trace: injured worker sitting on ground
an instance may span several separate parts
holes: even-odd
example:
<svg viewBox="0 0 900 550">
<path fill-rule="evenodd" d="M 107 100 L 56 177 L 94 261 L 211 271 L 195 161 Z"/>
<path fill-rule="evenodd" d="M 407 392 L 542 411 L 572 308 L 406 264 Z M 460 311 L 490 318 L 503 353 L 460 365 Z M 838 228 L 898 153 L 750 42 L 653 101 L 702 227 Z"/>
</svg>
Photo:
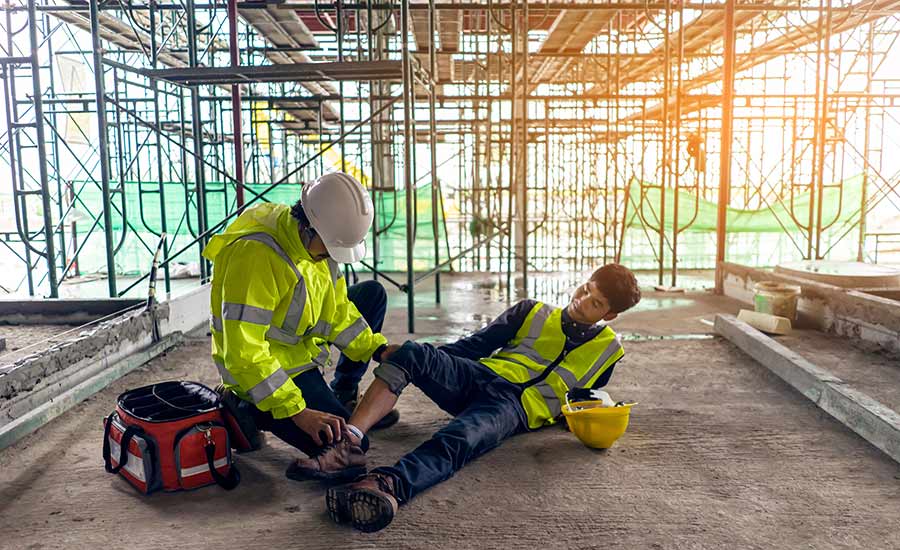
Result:
<svg viewBox="0 0 900 550">
<path fill-rule="evenodd" d="M 640 293 L 634 273 L 621 265 L 608 264 L 595 271 L 587 282 L 577 288 L 568 305 L 563 310 L 531 299 L 519 302 L 481 330 L 454 343 L 439 347 L 407 341 L 401 346 L 390 346 L 381 354 L 381 364 L 373 371 L 376 377 L 348 422 L 364 433 L 394 405 L 405 387 L 412 383 L 454 419 L 424 443 L 391 466 L 375 468 L 352 484 L 329 488 L 325 499 L 331 519 L 367 532 L 380 530 L 391 522 L 399 506 L 429 488 L 451 477 L 456 471 L 513 435 L 529 432 L 557 422 L 566 393 L 573 388 L 598 388 L 607 385 L 615 366 L 624 354 L 621 344 L 607 323 L 639 302 Z M 344 464 L 356 464 L 346 453 L 347 446 L 336 446 L 317 459 L 299 459 L 294 472 L 310 478 L 335 478 L 337 473 L 329 468 Z"/>
</svg>

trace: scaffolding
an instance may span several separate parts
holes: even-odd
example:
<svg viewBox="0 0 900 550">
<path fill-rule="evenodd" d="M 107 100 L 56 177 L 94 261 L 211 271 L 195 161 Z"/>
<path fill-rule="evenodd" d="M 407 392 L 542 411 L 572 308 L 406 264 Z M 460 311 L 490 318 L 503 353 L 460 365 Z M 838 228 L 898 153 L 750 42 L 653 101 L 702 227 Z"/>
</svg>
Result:
<svg viewBox="0 0 900 550">
<path fill-rule="evenodd" d="M 464 15 L 463 56 L 450 56 L 457 87 L 446 103 L 465 106 L 466 143 L 459 149 L 473 152 L 464 162 L 472 184 L 460 191 L 466 206 L 456 220 L 462 237 L 516 224 L 515 272 L 584 270 L 613 259 L 656 270 L 659 284 L 676 285 L 679 268 L 713 268 L 727 257 L 755 265 L 772 265 L 788 259 L 833 257 L 873 262 L 874 246 L 891 232 L 867 229 L 867 220 L 874 210 L 885 223 L 898 223 L 900 164 L 883 156 L 898 128 L 897 65 L 900 3 L 886 1 L 772 2 L 563 4 L 542 2 L 499 4 Z M 768 231 L 728 232 L 730 209 L 759 211 L 775 218 L 777 228 Z M 700 201 L 718 203 L 722 217 L 718 246 L 713 244 L 707 223 L 698 223 Z M 470 266 L 497 265 L 497 250 L 483 248 Z M 829 200 L 847 201 L 830 216 Z"/>
<path fill-rule="evenodd" d="M 441 267 L 440 184 L 428 174 L 417 174 L 413 153 L 421 139 L 436 166 L 432 68 L 411 55 L 408 4 L 394 8 L 313 6 L 299 12 L 264 3 L 140 3 L 31 0 L 5 7 L 4 81 L 8 114 L 4 153 L 12 178 L 15 227 L 5 234 L 6 249 L 27 266 L 19 283 L 31 293 L 57 297 L 60 281 L 78 275 L 82 265 L 96 264 L 99 251 L 110 298 L 123 295 L 145 279 L 149 265 L 141 262 L 162 240 L 165 289 L 171 289 L 170 271 L 176 261 L 196 260 L 202 282 L 210 277 L 210 266 L 200 253 L 207 239 L 249 205 L 261 200 L 295 201 L 301 184 L 331 166 L 355 173 L 371 190 L 376 207 L 391 215 L 377 215 L 368 269 L 407 290 L 412 308 L 415 284 L 424 279 L 417 271 L 439 278 Z M 405 234 L 405 284 L 385 274 L 378 246 L 399 221 Z M 416 256 L 417 211 L 425 203 L 430 208 L 428 250 Z M 416 134 L 415 91 L 432 94 L 432 107 L 423 119 L 432 131 Z M 92 86 L 77 88 L 79 69 L 90 73 Z M 121 285 L 122 274 L 142 275 Z M 42 225 L 28 220 L 37 211 Z M 396 253 L 388 266 L 397 271 Z M 71 82 L 59 82 L 68 69 Z"/>
<path fill-rule="evenodd" d="M 2 69 L 6 124 L 0 151 L 9 176 L 10 222 L 0 228 L 4 263 L 16 263 L 3 280 L 5 291 L 57 297 L 61 283 L 89 272 L 104 276 L 109 297 L 121 296 L 143 282 L 153 253 L 162 241 L 164 285 L 168 293 L 176 263 L 196 263 L 201 281 L 209 280 L 210 266 L 199 254 L 207 238 L 254 201 L 294 201 L 301 183 L 332 167 L 352 172 L 370 189 L 377 212 L 364 269 L 407 292 L 410 332 L 414 329 L 415 285 L 434 278 L 439 302 L 441 272 L 448 270 L 496 272 L 506 279 L 505 290 L 529 286 L 529 272 L 580 272 L 613 260 L 655 270 L 659 284 L 677 285 L 679 269 L 714 268 L 725 259 L 766 266 L 789 258 L 883 260 L 890 255 L 900 211 L 900 160 L 887 155 L 900 134 L 900 19 L 900 0 L 799 0 L 694 2 L 404 1 L 398 2 L 180 1 L 169 3 L 110 0 L 15 0 L 3 6 Z M 740 215 L 763 212 L 771 222 L 764 230 L 741 230 Z"/>
</svg>

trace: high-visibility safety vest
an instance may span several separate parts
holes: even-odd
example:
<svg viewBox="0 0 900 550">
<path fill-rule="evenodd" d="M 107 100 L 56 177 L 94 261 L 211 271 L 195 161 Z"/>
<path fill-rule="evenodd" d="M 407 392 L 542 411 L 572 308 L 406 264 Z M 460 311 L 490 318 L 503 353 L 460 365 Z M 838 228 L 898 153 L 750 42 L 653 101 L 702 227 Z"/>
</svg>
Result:
<svg viewBox="0 0 900 550">
<path fill-rule="evenodd" d="M 554 423 L 561 412 L 561 406 L 568 391 L 576 387 L 591 387 L 601 374 L 617 362 L 624 354 L 620 341 L 608 325 L 594 338 L 568 352 L 565 351 L 566 337 L 562 329 L 562 310 L 539 302 L 531 310 L 514 338 L 507 346 L 480 362 L 507 380 L 525 386 L 521 399 L 523 407 L 526 412 L 530 428 L 534 429 Z"/>
<path fill-rule="evenodd" d="M 213 359 L 226 386 L 243 399 L 253 402 L 260 410 L 270 411 L 274 418 L 289 418 L 306 407 L 302 393 L 291 379 L 301 373 L 329 365 L 330 344 L 339 348 L 344 355 L 355 361 L 369 360 L 378 347 L 388 342 L 385 337 L 373 332 L 347 295 L 347 285 L 339 265 L 331 260 L 314 262 L 300 239 L 297 220 L 291 216 L 289 206 L 266 203 L 247 209 L 222 233 L 211 238 L 202 254 L 214 263 L 211 293 L 211 323 Z"/>
</svg>

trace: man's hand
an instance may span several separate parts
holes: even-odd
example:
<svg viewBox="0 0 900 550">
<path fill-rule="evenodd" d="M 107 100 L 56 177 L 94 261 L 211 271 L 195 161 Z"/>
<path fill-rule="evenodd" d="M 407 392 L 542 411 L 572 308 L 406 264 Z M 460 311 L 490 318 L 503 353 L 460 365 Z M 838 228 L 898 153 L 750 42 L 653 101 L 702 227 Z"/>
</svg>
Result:
<svg viewBox="0 0 900 550">
<path fill-rule="evenodd" d="M 346 429 L 346 425 L 345 420 L 341 417 L 313 409 L 307 408 L 290 418 L 294 423 L 298 427 L 313 439 L 317 445 L 321 446 L 341 440 L 342 435 Z M 324 440 L 322 436 L 324 433 Z"/>
<path fill-rule="evenodd" d="M 379 357 L 379 362 L 383 362 L 389 359 L 389 357 L 401 347 L 400 345 L 395 344 L 389 345 L 382 350 Z"/>
</svg>

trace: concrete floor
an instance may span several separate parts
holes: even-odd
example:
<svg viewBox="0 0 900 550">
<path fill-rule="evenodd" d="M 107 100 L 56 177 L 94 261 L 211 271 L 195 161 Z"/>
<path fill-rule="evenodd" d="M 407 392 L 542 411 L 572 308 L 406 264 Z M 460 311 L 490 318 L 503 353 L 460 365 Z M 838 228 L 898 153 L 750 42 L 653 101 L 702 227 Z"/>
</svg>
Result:
<svg viewBox="0 0 900 550">
<path fill-rule="evenodd" d="M 647 293 L 642 307 L 615 322 L 618 331 L 630 334 L 626 359 L 618 367 L 609 389 L 615 399 L 637 399 L 629 431 L 607 452 L 588 450 L 564 429 L 552 428 L 514 438 L 405 507 L 390 528 L 370 536 L 332 525 L 325 516 L 322 484 L 287 481 L 282 472 L 296 452 L 273 437 L 262 451 L 238 457 L 244 482 L 230 494 L 213 487 L 186 493 L 139 496 L 122 480 L 104 473 L 100 459 L 101 417 L 110 411 L 119 392 L 155 381 L 184 378 L 216 383 L 206 337 L 197 338 L 122 379 L 0 455 L 0 548 L 214 548 L 521 548 L 597 548 L 611 546 L 643 548 L 900 548 L 900 467 L 728 343 L 710 336 L 709 320 L 715 312 L 736 312 L 739 303 L 702 293 L 675 295 Z M 428 288 L 419 293 L 418 339 L 443 342 L 478 327 L 506 307 L 495 277 L 445 277 L 444 307 L 435 307 Z M 373 466 L 394 460 L 443 425 L 447 417 L 414 389 L 400 400 L 401 420 L 395 428 L 374 434 L 370 462 Z M 385 332 L 393 342 L 406 338 L 404 297 L 393 293 Z M 550 277 L 536 293 L 560 298 L 572 284 Z"/>
</svg>

